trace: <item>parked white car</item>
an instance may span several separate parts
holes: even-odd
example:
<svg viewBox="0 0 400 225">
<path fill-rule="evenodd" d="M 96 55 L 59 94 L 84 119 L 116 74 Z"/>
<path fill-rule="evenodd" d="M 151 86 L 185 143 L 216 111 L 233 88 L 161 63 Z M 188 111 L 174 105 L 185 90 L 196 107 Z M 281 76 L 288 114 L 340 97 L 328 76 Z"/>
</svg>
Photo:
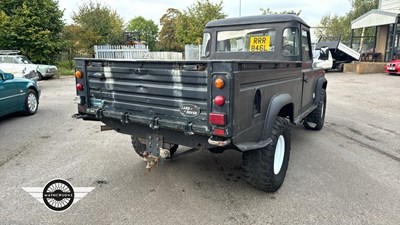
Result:
<svg viewBox="0 0 400 225">
<path fill-rule="evenodd" d="M 7 50 L 4 50 L 0 51 L 0 64 L 3 63 L 7 63 L 20 65 L 21 67 L 24 66 L 29 70 L 28 67 L 31 68 L 35 68 L 36 73 L 40 80 L 44 78 L 50 78 L 54 76 L 57 72 L 57 67 L 53 65 L 33 64 L 27 57 L 23 55 L 18 55 L 19 51 Z"/>
<path fill-rule="evenodd" d="M 13 74 L 15 78 L 16 77 L 30 79 L 36 80 L 39 79 L 37 72 L 37 66 L 33 65 L 26 64 L 22 64 L 10 63 L 6 61 L 2 61 L 0 55 L 0 69 L 5 72 Z"/>
</svg>

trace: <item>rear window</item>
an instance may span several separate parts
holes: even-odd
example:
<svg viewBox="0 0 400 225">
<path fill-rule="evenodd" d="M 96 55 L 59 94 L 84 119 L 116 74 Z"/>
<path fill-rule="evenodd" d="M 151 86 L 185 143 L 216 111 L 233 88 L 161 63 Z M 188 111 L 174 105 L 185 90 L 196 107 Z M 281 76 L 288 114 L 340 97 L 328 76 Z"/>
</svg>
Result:
<svg viewBox="0 0 400 225">
<path fill-rule="evenodd" d="M 299 32 L 297 28 L 286 28 L 283 33 L 282 53 L 283 56 L 298 56 L 299 54 L 299 47 L 300 43 L 299 38 Z"/>
<path fill-rule="evenodd" d="M 217 52 L 271 52 L 275 51 L 275 39 L 276 33 L 275 29 L 263 28 L 261 29 L 251 29 L 228 31 L 221 31 L 217 33 Z"/>
</svg>

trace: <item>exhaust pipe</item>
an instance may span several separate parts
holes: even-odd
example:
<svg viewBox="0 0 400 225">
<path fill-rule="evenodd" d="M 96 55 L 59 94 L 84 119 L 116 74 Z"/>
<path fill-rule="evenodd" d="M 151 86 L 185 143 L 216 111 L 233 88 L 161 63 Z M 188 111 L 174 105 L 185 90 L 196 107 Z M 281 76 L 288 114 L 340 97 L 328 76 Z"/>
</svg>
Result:
<svg viewBox="0 0 400 225">
<path fill-rule="evenodd" d="M 101 125 L 100 128 L 101 132 L 106 131 L 113 130 L 113 128 L 106 125 Z"/>
</svg>

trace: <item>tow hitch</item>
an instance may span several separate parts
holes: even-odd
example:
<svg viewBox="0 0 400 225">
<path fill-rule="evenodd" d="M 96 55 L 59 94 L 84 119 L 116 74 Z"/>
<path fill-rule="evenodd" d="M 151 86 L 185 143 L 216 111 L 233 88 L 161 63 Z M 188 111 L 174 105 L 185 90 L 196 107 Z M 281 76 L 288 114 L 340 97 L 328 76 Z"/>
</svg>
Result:
<svg viewBox="0 0 400 225">
<path fill-rule="evenodd" d="M 159 148 L 159 152 L 160 152 L 159 156 L 157 156 L 153 155 L 148 152 L 147 151 L 143 153 L 144 160 L 147 162 L 146 167 L 146 168 L 149 172 L 153 167 L 157 165 L 158 162 L 162 159 L 166 159 L 170 158 L 170 150 L 161 148 Z"/>
<path fill-rule="evenodd" d="M 166 159 L 170 158 L 171 154 L 169 149 L 167 149 L 163 148 L 164 144 L 163 138 L 161 135 L 153 134 L 147 134 L 146 137 L 146 150 L 143 154 L 143 156 L 146 162 L 147 162 L 146 168 L 149 172 L 156 164 L 160 162 L 161 159 Z"/>
</svg>

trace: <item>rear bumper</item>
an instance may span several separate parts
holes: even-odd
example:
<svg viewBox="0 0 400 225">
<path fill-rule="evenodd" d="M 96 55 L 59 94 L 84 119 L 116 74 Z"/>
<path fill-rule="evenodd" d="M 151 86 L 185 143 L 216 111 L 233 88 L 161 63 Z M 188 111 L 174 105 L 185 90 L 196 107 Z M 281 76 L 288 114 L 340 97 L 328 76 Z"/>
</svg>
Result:
<svg viewBox="0 0 400 225">
<path fill-rule="evenodd" d="M 48 72 L 50 73 L 45 73 L 41 75 L 44 77 L 49 78 L 55 76 L 56 72 Z"/>
<path fill-rule="evenodd" d="M 156 134 L 162 136 L 165 143 L 177 144 L 194 148 L 199 148 L 199 149 L 203 148 L 207 149 L 215 146 L 209 144 L 208 140 L 210 136 L 196 133 L 190 135 L 185 133 L 181 130 L 166 128 L 164 127 L 156 130 L 152 129 L 149 125 L 130 122 L 131 123 L 122 123 L 118 120 L 107 118 L 102 118 L 101 121 L 108 126 L 113 128 L 115 130 L 120 133 L 131 135 L 137 137 L 145 138 L 149 134 Z"/>
</svg>

